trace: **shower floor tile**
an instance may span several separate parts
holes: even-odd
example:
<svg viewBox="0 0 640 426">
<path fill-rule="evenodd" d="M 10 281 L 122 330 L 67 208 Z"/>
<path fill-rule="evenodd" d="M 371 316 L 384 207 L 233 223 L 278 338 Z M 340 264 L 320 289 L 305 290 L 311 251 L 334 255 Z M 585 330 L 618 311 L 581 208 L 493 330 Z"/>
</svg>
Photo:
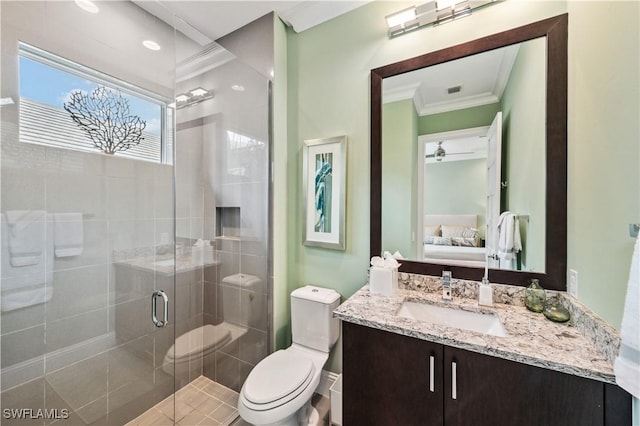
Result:
<svg viewBox="0 0 640 426">
<path fill-rule="evenodd" d="M 175 419 L 175 424 L 182 426 L 211 425 L 211 426 L 230 425 L 238 416 L 236 403 L 239 394 L 211 380 L 204 376 L 200 376 L 196 379 L 175 393 L 130 422 L 125 426 L 142 426 L 173 425 Z"/>
</svg>

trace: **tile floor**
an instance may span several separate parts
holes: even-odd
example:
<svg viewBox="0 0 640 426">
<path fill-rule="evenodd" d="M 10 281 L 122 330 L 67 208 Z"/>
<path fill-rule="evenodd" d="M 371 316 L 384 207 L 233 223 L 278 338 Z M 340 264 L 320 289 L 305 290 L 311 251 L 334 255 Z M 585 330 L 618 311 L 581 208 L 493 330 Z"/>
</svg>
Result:
<svg viewBox="0 0 640 426">
<path fill-rule="evenodd" d="M 308 426 L 331 426 L 330 417 L 330 399 L 318 394 L 314 394 L 314 396 L 312 399 L 312 404 L 319 414 L 319 418 L 317 422 L 313 425 Z M 239 417 L 230 425 L 233 426 L 254 426 Z"/>
<path fill-rule="evenodd" d="M 170 426 L 174 424 L 182 426 L 211 425 L 252 426 L 239 417 L 237 410 L 238 393 L 203 376 L 201 376 L 175 393 L 175 409 L 173 401 L 173 396 L 169 397 L 130 422 L 125 426 Z M 319 414 L 319 419 L 315 426 L 330 426 L 330 399 L 316 393 L 311 401 Z"/>
<path fill-rule="evenodd" d="M 127 424 L 127 426 L 167 426 L 175 424 L 182 426 L 211 425 L 211 426 L 230 425 L 238 416 L 237 409 L 238 393 L 203 376 L 202 375 L 175 393 L 175 408 L 174 404 L 173 395 L 164 400 Z"/>
</svg>

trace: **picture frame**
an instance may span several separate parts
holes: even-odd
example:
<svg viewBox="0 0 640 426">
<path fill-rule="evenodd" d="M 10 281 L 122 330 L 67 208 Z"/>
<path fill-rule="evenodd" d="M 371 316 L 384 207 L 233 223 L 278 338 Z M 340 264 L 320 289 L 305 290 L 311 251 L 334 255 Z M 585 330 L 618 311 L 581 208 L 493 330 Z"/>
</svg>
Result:
<svg viewBox="0 0 640 426">
<path fill-rule="evenodd" d="M 345 226 L 347 162 L 346 152 L 347 137 L 343 135 L 329 138 L 304 140 L 303 152 L 303 245 L 339 250 L 345 250 Z"/>
</svg>

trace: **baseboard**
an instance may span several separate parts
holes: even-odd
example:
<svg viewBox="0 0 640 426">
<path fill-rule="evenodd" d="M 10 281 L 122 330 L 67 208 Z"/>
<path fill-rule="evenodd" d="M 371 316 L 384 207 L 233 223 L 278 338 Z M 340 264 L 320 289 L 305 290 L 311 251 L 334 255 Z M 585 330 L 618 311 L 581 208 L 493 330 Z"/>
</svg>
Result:
<svg viewBox="0 0 640 426">
<path fill-rule="evenodd" d="M 321 374 L 320 381 L 316 393 L 328 398 L 330 397 L 330 388 L 338 377 L 338 374 L 325 370 L 323 370 Z"/>
</svg>

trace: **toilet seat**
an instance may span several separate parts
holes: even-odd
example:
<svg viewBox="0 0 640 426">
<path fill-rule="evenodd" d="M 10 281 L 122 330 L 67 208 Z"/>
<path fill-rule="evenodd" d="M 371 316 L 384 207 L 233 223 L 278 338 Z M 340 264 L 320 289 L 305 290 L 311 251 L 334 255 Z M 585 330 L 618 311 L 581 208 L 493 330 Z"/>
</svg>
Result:
<svg viewBox="0 0 640 426">
<path fill-rule="evenodd" d="M 165 362 L 171 364 L 191 361 L 209 354 L 230 342 L 232 338 L 230 330 L 222 329 L 213 325 L 208 324 L 194 329 L 193 329 L 177 338 L 175 342 L 168 351 L 165 357 Z"/>
<path fill-rule="evenodd" d="M 298 396 L 308 387 L 314 376 L 315 366 L 311 359 L 293 351 L 279 350 L 261 361 L 250 373 L 244 384 L 242 393 L 245 404 L 253 410 L 260 411 L 270 410 L 285 404 Z"/>
</svg>

